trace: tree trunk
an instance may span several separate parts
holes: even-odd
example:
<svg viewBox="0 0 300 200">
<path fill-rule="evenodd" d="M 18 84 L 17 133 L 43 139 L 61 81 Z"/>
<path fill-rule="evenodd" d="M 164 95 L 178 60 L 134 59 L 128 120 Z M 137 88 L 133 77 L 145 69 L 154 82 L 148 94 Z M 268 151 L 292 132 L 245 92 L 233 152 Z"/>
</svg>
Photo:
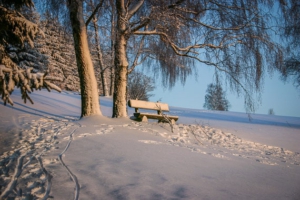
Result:
<svg viewBox="0 0 300 200">
<path fill-rule="evenodd" d="M 73 33 L 75 51 L 78 70 L 80 80 L 81 98 L 81 117 L 93 115 L 101 115 L 98 93 L 97 84 L 93 66 L 91 57 L 88 46 L 86 26 L 83 17 L 83 4 L 81 0 L 68 0 L 68 8 L 70 12 L 70 19 L 72 27 Z"/>
<path fill-rule="evenodd" d="M 109 96 L 108 88 L 107 86 L 107 82 L 105 74 L 107 68 L 104 67 L 102 52 L 100 44 L 98 29 L 97 20 L 94 15 L 93 20 L 93 22 L 95 34 L 96 47 L 97 51 L 98 62 L 100 67 L 100 72 L 102 84 L 103 96 Z"/>
<path fill-rule="evenodd" d="M 115 67 L 114 63 L 115 53 L 115 37 L 116 39 L 115 32 L 116 32 L 115 29 L 116 29 L 115 24 L 115 6 L 112 0 L 111 1 L 112 12 L 111 17 L 111 60 L 110 83 L 110 96 L 113 96 L 114 92 L 115 73 Z"/>
<path fill-rule="evenodd" d="M 127 79 L 128 63 L 126 53 L 126 46 L 127 42 L 124 36 L 120 35 L 117 39 L 117 41 L 115 45 L 115 80 L 114 88 L 113 103 L 113 117 L 119 118 L 120 117 L 127 117 L 127 108 L 126 95 Z"/>
<path fill-rule="evenodd" d="M 127 83 L 128 61 L 126 51 L 127 39 L 125 31 L 126 30 L 125 13 L 124 0 L 118 0 L 116 1 L 117 13 L 117 21 L 115 49 L 115 83 L 113 99 L 113 117 L 117 118 L 122 117 L 127 117 L 127 112 L 126 91 Z"/>
</svg>

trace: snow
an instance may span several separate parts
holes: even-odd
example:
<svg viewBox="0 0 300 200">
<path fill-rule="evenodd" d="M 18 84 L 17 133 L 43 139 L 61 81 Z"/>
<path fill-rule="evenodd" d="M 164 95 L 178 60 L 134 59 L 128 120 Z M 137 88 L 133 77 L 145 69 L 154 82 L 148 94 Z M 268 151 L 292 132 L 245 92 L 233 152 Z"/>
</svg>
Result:
<svg viewBox="0 0 300 200">
<path fill-rule="evenodd" d="M 111 119 L 112 98 L 106 97 L 100 97 L 101 110 L 104 116 L 98 116 L 86 117 L 80 120 L 80 95 L 70 92 L 55 92 L 37 91 L 31 94 L 34 105 L 22 103 L 19 92 L 15 91 L 11 96 L 15 103 L 14 107 L 1 105 L 0 120 L 0 199 L 12 197 L 16 199 L 22 199 L 26 197 L 64 199 L 124 199 L 300 199 L 300 191 L 300 118 L 251 114 L 252 121 L 249 121 L 248 115 L 243 113 L 210 111 L 170 107 L 170 115 L 178 115 L 179 119 L 172 134 L 169 124 L 159 124 L 154 121 L 147 123 L 142 123 L 134 121 L 129 118 Z M 135 110 L 128 108 L 129 117 Z"/>
</svg>

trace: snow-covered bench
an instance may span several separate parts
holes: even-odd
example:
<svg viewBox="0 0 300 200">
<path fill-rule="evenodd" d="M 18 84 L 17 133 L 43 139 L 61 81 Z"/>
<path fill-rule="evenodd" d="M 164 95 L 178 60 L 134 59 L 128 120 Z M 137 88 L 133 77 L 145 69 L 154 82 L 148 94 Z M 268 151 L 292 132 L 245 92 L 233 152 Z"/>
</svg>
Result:
<svg viewBox="0 0 300 200">
<path fill-rule="evenodd" d="M 134 115 L 137 119 L 142 121 L 143 122 L 147 122 L 149 118 L 150 119 L 158 119 L 160 123 L 161 122 L 169 122 L 173 124 L 175 124 L 175 121 L 177 121 L 179 117 L 177 116 L 172 116 L 164 114 L 163 112 L 169 112 L 169 108 L 168 104 L 164 103 L 155 102 L 151 102 L 138 100 L 129 100 L 128 102 L 128 106 L 136 109 Z M 141 113 L 140 114 L 139 109 L 156 110 L 157 112 L 157 114 L 153 113 Z"/>
</svg>

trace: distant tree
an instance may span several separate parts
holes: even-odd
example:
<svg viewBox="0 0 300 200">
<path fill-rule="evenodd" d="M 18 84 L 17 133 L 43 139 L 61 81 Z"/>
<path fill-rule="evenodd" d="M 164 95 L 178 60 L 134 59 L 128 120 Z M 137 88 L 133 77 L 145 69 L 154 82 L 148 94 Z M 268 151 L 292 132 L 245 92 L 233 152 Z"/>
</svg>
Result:
<svg viewBox="0 0 300 200">
<path fill-rule="evenodd" d="M 275 115 L 275 113 L 272 107 L 270 110 L 269 108 L 268 114 L 271 115 Z"/>
<path fill-rule="evenodd" d="M 98 20 L 100 15 L 102 14 L 101 9 L 99 9 L 99 11 L 94 15 L 92 17 L 90 25 L 88 28 L 90 28 L 89 33 L 90 37 L 88 37 L 90 43 L 89 47 L 91 52 L 92 58 L 95 68 L 96 74 L 98 71 L 100 75 L 99 79 L 101 83 L 102 95 L 105 96 L 109 96 L 109 90 L 108 73 L 111 67 L 110 63 L 112 62 L 107 58 L 107 54 L 108 53 L 103 50 L 104 43 L 105 44 L 109 42 L 104 42 L 101 40 L 110 40 L 110 38 L 106 37 L 105 39 L 106 32 L 101 31 L 103 28 L 101 23 L 105 23 L 106 24 L 110 22 L 111 21 L 107 21 L 103 16 L 101 20 Z M 92 12 L 96 9 L 97 4 L 96 6 L 97 1 L 93 0 L 89 0 L 88 2 L 87 0 L 87 11 Z M 99 36 L 101 35 L 102 37 Z"/>
<path fill-rule="evenodd" d="M 207 94 L 205 96 L 205 102 L 203 106 L 205 108 L 210 109 L 208 110 L 213 110 L 228 111 L 230 104 L 228 100 L 227 101 L 225 93 L 223 90 L 220 84 L 209 84 L 207 90 L 206 89 Z"/>
<path fill-rule="evenodd" d="M 128 98 L 131 99 L 135 99 L 148 101 L 151 96 L 153 96 L 154 95 L 148 93 L 152 92 L 155 88 L 154 83 L 154 81 L 151 77 L 147 76 L 140 72 L 137 72 L 133 71 L 128 77 Z"/>
</svg>

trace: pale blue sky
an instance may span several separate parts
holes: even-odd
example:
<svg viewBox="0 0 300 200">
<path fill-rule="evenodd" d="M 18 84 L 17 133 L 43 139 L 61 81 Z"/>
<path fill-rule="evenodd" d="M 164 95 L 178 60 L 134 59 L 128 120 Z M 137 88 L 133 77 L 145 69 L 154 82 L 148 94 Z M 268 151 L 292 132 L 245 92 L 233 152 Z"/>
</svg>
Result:
<svg viewBox="0 0 300 200">
<path fill-rule="evenodd" d="M 188 78 L 184 86 L 179 81 L 172 90 L 161 88 L 161 80 L 156 80 L 156 89 L 152 93 L 155 95 L 149 99 L 152 101 L 156 101 L 160 99 L 163 102 L 167 103 L 171 106 L 190 108 L 203 109 L 204 97 L 206 93 L 207 85 L 213 82 L 213 77 L 214 69 L 202 67 L 204 68 L 198 71 L 197 82 L 194 75 L 193 75 Z M 300 90 L 294 87 L 291 81 L 285 83 L 279 79 L 279 73 L 274 73 L 271 79 L 267 74 L 264 80 L 264 85 L 262 93 L 261 104 L 255 113 L 260 114 L 268 114 L 269 109 L 273 108 L 275 115 L 292 116 L 300 117 Z M 238 97 L 227 89 L 227 97 L 231 105 L 230 111 L 245 112 L 244 103 L 244 99 L 242 96 Z"/>
</svg>

